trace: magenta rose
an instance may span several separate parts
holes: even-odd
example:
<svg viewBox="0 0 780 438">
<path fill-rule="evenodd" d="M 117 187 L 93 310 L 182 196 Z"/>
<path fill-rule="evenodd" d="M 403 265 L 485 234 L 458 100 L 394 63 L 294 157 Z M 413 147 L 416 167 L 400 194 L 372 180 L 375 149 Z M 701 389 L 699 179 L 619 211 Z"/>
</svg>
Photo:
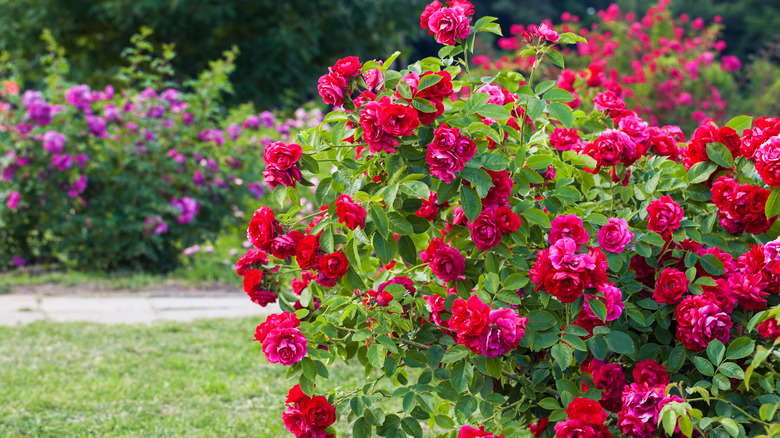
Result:
<svg viewBox="0 0 780 438">
<path fill-rule="evenodd" d="M 277 328 L 269 333 L 263 342 L 263 351 L 267 359 L 271 363 L 279 363 L 283 365 L 291 365 L 301 360 L 306 354 L 307 341 L 305 337 L 298 328 Z"/>
<path fill-rule="evenodd" d="M 609 129 L 602 132 L 595 141 L 594 146 L 598 154 L 600 163 L 605 166 L 615 166 L 623 160 L 624 152 L 636 151 L 636 144 L 628 135 L 621 131 L 613 129 Z"/>
<path fill-rule="evenodd" d="M 485 250 L 497 246 L 500 242 L 503 234 L 496 221 L 494 212 L 489 210 L 484 210 L 475 218 L 470 227 L 471 233 L 471 237 L 478 249 Z"/>
<path fill-rule="evenodd" d="M 456 299 L 452 305 L 452 315 L 448 322 L 449 327 L 456 332 L 458 343 L 464 345 L 478 354 L 481 354 L 482 340 L 489 323 L 491 310 L 489 306 L 483 302 L 477 295 L 473 295 L 467 300 L 460 298 Z"/>
<path fill-rule="evenodd" d="M 419 127 L 420 123 L 417 113 L 413 108 L 399 104 L 391 104 L 383 108 L 379 120 L 383 130 L 389 134 L 397 137 L 402 136 L 408 136 L 413 134 L 415 130 Z"/>
<path fill-rule="evenodd" d="M 264 155 L 264 159 L 266 166 L 270 166 L 280 170 L 285 170 L 289 169 L 299 161 L 302 155 L 302 149 L 300 145 L 293 143 L 287 144 L 281 141 L 267 145 L 265 148 Z"/>
<path fill-rule="evenodd" d="M 345 224 L 345 226 L 351 230 L 353 230 L 358 227 L 362 229 L 365 228 L 366 211 L 365 208 L 355 203 L 349 195 L 343 194 L 338 196 L 336 203 L 336 213 L 339 219 L 339 222 Z"/>
<path fill-rule="evenodd" d="M 548 241 L 552 244 L 563 237 L 572 239 L 577 245 L 576 251 L 580 249 L 582 245 L 588 241 L 590 236 L 583 226 L 583 221 L 575 215 L 565 215 L 563 216 L 559 216 L 552 221 L 549 237 Z"/>
<path fill-rule="evenodd" d="M 632 373 L 635 382 L 639 384 L 645 384 L 649 386 L 665 386 L 670 382 L 670 378 L 665 366 L 653 360 L 650 359 L 637 363 Z"/>
<path fill-rule="evenodd" d="M 441 44 L 453 46 L 457 44 L 458 39 L 464 39 L 470 34 L 469 21 L 468 17 L 463 14 L 461 10 L 454 8 L 445 8 L 432 13 L 428 21 L 428 28 L 435 33 L 435 40 Z"/>
<path fill-rule="evenodd" d="M 432 252 L 430 261 L 431 271 L 441 280 L 447 282 L 456 280 L 465 272 L 465 257 L 456 249 L 445 244 L 441 244 Z"/>
<path fill-rule="evenodd" d="M 347 85 L 347 80 L 336 72 L 331 69 L 328 74 L 321 76 L 318 81 L 318 91 L 323 100 L 324 103 L 338 107 L 342 106 L 344 102 L 344 89 Z"/>
<path fill-rule="evenodd" d="M 426 158 L 426 163 L 428 164 L 431 175 L 439 178 L 446 183 L 452 182 L 455 178 L 455 173 L 461 171 L 464 167 L 463 163 L 453 150 L 448 150 L 433 148 L 431 144 L 427 149 Z"/>
<path fill-rule="evenodd" d="M 612 321 L 620 317 L 625 307 L 622 297 L 622 292 L 614 284 L 608 283 L 602 283 L 597 286 L 597 290 L 604 296 L 586 295 L 586 300 L 583 308 L 589 316 L 596 317 L 591 308 L 587 300 L 592 299 L 596 299 L 605 304 L 607 310 L 606 317 L 606 321 Z"/>
<path fill-rule="evenodd" d="M 608 363 L 595 359 L 590 362 L 588 370 L 592 376 L 595 389 L 602 390 L 601 404 L 605 409 L 613 412 L 617 412 L 621 409 L 622 403 L 621 396 L 627 381 L 620 364 L 616 363 Z"/>
<path fill-rule="evenodd" d="M 514 233 L 519 229 L 522 223 L 519 215 L 515 213 L 507 206 L 503 206 L 494 210 L 495 218 L 497 224 L 500 230 L 504 233 Z"/>
<path fill-rule="evenodd" d="M 608 224 L 602 227 L 601 228 L 598 233 L 598 239 L 600 248 L 605 251 L 615 253 L 622 253 L 625 249 L 625 248 L 634 236 L 634 233 L 628 230 L 628 225 L 625 219 L 609 218 L 608 220 Z"/>
<path fill-rule="evenodd" d="M 515 349 L 524 335 L 527 319 L 517 314 L 513 310 L 506 308 L 502 308 L 490 311 L 488 326 L 482 337 L 482 352 L 487 357 L 495 357 L 509 352 Z"/>
<path fill-rule="evenodd" d="M 771 187 L 780 187 L 780 136 L 776 136 L 770 138 L 755 151 L 755 167 L 764 182 Z"/>
<path fill-rule="evenodd" d="M 332 68 L 332 70 L 338 74 L 343 77 L 349 77 L 356 76 L 360 71 L 362 65 L 359 61 L 359 58 L 356 56 L 351 56 L 338 60 Z"/>
<path fill-rule="evenodd" d="M 550 142 L 553 147 L 560 151 L 576 150 L 581 144 L 581 139 L 576 129 L 574 128 L 569 129 L 556 127 L 550 135 Z"/>
</svg>

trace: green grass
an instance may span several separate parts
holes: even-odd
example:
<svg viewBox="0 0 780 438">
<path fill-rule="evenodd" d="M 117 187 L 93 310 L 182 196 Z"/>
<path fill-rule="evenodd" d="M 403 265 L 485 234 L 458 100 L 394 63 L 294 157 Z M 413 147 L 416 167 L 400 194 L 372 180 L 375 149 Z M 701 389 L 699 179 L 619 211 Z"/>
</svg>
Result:
<svg viewBox="0 0 780 438">
<path fill-rule="evenodd" d="M 0 327 L 0 437 L 292 437 L 284 428 L 281 417 L 287 392 L 294 382 L 285 379 L 286 367 L 267 364 L 258 344 L 252 341 L 255 326 L 260 322 L 257 318 L 206 320 L 185 324 L 171 323 L 149 326 L 107 326 L 94 324 L 38 322 L 24 327 Z M 355 387 L 365 383 L 362 372 L 344 365 L 329 367 L 331 378 L 318 384 L 324 389 L 340 384 Z M 346 432 L 347 424 L 340 424 L 338 429 Z"/>
</svg>

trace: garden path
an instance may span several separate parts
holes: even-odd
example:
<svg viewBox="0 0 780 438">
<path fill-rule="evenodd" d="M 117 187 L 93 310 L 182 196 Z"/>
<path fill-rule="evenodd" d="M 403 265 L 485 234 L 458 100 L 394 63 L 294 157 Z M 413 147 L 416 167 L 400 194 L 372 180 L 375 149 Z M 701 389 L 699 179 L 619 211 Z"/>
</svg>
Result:
<svg viewBox="0 0 780 438">
<path fill-rule="evenodd" d="M 15 325 L 26 324 L 41 320 L 61 322 L 93 322 L 111 324 L 153 323 L 167 321 L 190 321 L 203 318 L 218 318 L 255 316 L 263 316 L 280 311 L 277 304 L 261 307 L 253 303 L 244 294 L 207 294 L 189 293 L 185 296 L 157 295 L 153 293 L 137 294 L 116 294 L 92 296 L 79 295 L 67 296 L 60 295 L 54 296 L 22 294 L 0 295 L 0 325 Z"/>
</svg>

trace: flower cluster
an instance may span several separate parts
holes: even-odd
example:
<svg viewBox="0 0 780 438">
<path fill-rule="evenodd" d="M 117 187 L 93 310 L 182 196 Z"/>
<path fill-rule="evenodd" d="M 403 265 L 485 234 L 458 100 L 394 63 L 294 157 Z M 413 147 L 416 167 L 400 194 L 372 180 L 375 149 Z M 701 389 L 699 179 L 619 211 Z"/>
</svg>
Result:
<svg viewBox="0 0 780 438">
<path fill-rule="evenodd" d="M 744 232 L 757 235 L 765 233 L 777 219 L 777 215 L 768 220 L 765 213 L 766 204 L 770 194 L 769 190 L 756 185 L 748 184 L 740 184 L 729 176 L 722 176 L 717 178 L 710 188 L 713 196 L 712 201 L 718 209 L 718 216 L 720 225 L 732 234 L 740 234 Z"/>
<path fill-rule="evenodd" d="M 498 435 L 496 436 L 489 432 L 485 431 L 485 427 L 481 426 L 477 429 L 467 425 L 461 427 L 457 438 L 504 438 L 504 435 Z"/>
<path fill-rule="evenodd" d="M 339 219 L 339 222 L 344 224 L 348 229 L 353 230 L 358 227 L 365 228 L 366 214 L 365 208 L 355 203 L 349 195 L 342 194 L 337 197 L 336 204 L 336 213 Z"/>
<path fill-rule="evenodd" d="M 310 397 L 303 392 L 298 384 L 289 390 L 286 400 L 287 409 L 282 414 L 284 424 L 287 430 L 299 438 L 333 438 L 334 434 L 328 432 L 329 428 L 335 421 L 335 408 L 329 403 L 327 398 L 323 396 L 316 396 Z"/>
<path fill-rule="evenodd" d="M 281 314 L 275 314 L 269 315 L 266 321 L 257 326 L 254 340 L 261 343 L 263 352 L 270 363 L 279 363 L 282 365 L 288 366 L 300 361 L 306 354 L 308 343 L 305 336 L 298 329 L 300 322 L 294 313 L 284 312 Z"/>
<path fill-rule="evenodd" d="M 434 130 L 434 140 L 427 146 L 426 158 L 431 174 L 436 177 L 441 178 L 444 182 L 449 183 L 455 179 L 455 174 L 465 168 L 465 164 L 473 157 L 477 150 L 475 142 L 468 137 L 461 134 L 459 128 L 450 128 L 446 123 L 442 123 L 438 128 Z"/>
<path fill-rule="evenodd" d="M 437 0 L 436 0 L 427 6 L 421 16 L 420 25 L 422 29 L 428 30 L 430 35 L 435 35 L 435 40 L 441 44 L 453 46 L 457 44 L 459 40 L 463 40 L 470 34 L 469 19 L 474 13 L 473 5 L 467 0 L 451 0 L 446 2 L 449 7 L 445 7 Z"/>
<path fill-rule="evenodd" d="M 461 277 L 465 270 L 465 257 L 457 249 L 445 244 L 441 238 L 433 238 L 427 249 L 420 254 L 422 261 L 429 264 L 432 272 L 441 280 L 447 282 L 454 281 Z"/>
<path fill-rule="evenodd" d="M 694 164 L 709 160 L 707 145 L 713 143 L 721 143 L 727 148 L 734 158 L 741 156 L 741 141 L 739 136 L 734 129 L 725 126 L 720 128 L 711 123 L 706 123 L 697 128 L 686 148 L 682 149 L 682 162 L 687 169 L 690 169 Z"/>
<path fill-rule="evenodd" d="M 302 149 L 300 145 L 293 143 L 288 144 L 280 141 L 266 146 L 264 153 L 264 160 L 266 165 L 266 169 L 263 173 L 266 183 L 273 188 L 280 184 L 287 187 L 295 187 L 296 183 L 301 181 L 301 173 L 297 164 L 301 157 L 302 153 Z"/>
<path fill-rule="evenodd" d="M 650 438 L 659 435 L 656 426 L 659 422 L 661 409 L 668 403 L 683 401 L 676 395 L 665 396 L 665 388 L 669 381 L 669 376 L 664 366 L 652 360 L 647 360 L 637 364 L 633 371 L 634 383 L 626 386 L 622 391 L 622 408 L 618 414 L 618 420 L 617 425 L 619 429 L 625 436 L 635 438 Z"/>
<path fill-rule="evenodd" d="M 503 308 L 493 310 L 476 295 L 472 295 L 468 300 L 457 298 L 452 305 L 452 315 L 448 322 L 449 327 L 456 333 L 457 342 L 465 346 L 474 352 L 489 357 L 495 357 L 508 353 L 517 347 L 525 332 L 527 319 L 519 315 L 511 309 Z"/>
<path fill-rule="evenodd" d="M 504 234 L 517 232 L 521 225 L 521 218 L 507 206 L 501 206 L 494 208 L 487 208 L 483 209 L 470 225 L 471 236 L 478 249 L 486 250 L 499 245 Z"/>
</svg>

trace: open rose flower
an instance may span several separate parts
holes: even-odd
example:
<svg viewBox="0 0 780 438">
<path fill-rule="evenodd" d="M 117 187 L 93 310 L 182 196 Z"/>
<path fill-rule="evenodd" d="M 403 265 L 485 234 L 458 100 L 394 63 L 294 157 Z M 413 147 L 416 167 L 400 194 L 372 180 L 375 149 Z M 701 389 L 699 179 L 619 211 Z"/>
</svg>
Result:
<svg viewBox="0 0 780 438">
<path fill-rule="evenodd" d="M 608 223 L 599 230 L 598 235 L 599 247 L 605 251 L 615 253 L 622 253 L 625 249 L 625 248 L 634 236 L 634 233 L 628 230 L 628 225 L 625 219 L 609 218 Z"/>
<path fill-rule="evenodd" d="M 681 206 L 677 203 L 669 196 L 666 195 L 661 198 L 650 203 L 647 210 L 649 216 L 648 221 L 648 229 L 661 234 L 678 229 L 684 214 Z"/>
<path fill-rule="evenodd" d="M 345 226 L 351 230 L 353 230 L 358 227 L 362 229 L 365 228 L 366 212 L 365 208 L 355 203 L 349 195 L 343 194 L 338 196 L 336 203 L 336 213 L 339 219 L 339 222 L 345 224 Z"/>
</svg>

